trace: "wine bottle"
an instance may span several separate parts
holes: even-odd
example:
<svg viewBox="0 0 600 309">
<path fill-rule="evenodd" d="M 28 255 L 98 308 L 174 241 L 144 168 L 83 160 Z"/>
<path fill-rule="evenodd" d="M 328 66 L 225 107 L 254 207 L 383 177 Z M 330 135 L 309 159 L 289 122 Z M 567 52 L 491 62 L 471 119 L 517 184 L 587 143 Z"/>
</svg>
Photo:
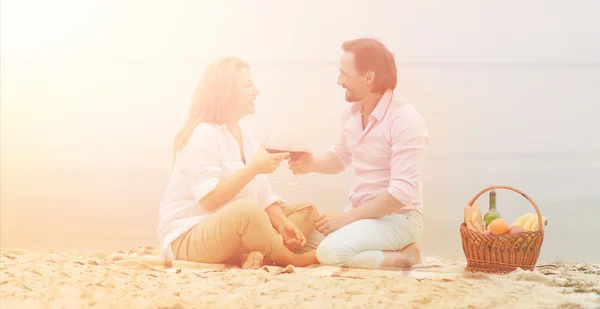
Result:
<svg viewBox="0 0 600 309">
<path fill-rule="evenodd" d="M 497 210 L 497 204 L 496 193 L 493 189 L 489 194 L 489 209 L 484 216 L 485 226 L 486 230 L 488 226 L 494 219 L 501 218 L 500 214 Z"/>
</svg>

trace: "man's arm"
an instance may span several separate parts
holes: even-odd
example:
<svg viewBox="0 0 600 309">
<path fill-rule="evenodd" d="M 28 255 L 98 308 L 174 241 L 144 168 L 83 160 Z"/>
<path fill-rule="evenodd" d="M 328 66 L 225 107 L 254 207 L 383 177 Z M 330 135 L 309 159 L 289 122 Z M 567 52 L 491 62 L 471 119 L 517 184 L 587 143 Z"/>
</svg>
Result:
<svg viewBox="0 0 600 309">
<path fill-rule="evenodd" d="M 369 218 L 377 218 L 398 212 L 404 207 L 412 205 L 413 199 L 421 188 L 421 176 L 423 165 L 423 158 L 424 152 L 428 145 L 429 140 L 426 125 L 423 119 L 418 115 L 413 115 L 409 114 L 393 122 L 391 130 L 392 152 L 390 159 L 390 165 L 391 175 L 388 190 L 379 194 L 377 197 L 364 203 L 348 212 L 354 221 Z"/>
<path fill-rule="evenodd" d="M 296 162 L 290 162 L 290 164 L 295 173 L 303 174 L 313 172 L 323 174 L 337 174 L 345 170 L 345 168 L 351 164 L 352 160 L 352 156 L 348 148 L 347 149 L 346 137 L 344 133 L 344 124 L 350 113 L 349 109 L 341 116 L 341 121 L 342 127 L 337 139 L 323 156 L 315 157 L 309 153 L 301 158 L 300 169 L 296 168 Z"/>
<path fill-rule="evenodd" d="M 326 154 L 320 157 L 316 157 L 311 153 L 306 153 L 299 158 L 288 162 L 290 169 L 296 174 L 318 173 L 323 174 L 336 174 L 344 171 L 351 161 L 351 155 L 348 150 L 335 144 L 326 153 Z"/>
<path fill-rule="evenodd" d="M 339 157 L 333 151 L 328 151 L 326 154 L 320 157 L 314 158 L 314 161 L 310 168 L 309 172 L 313 172 L 323 174 L 337 174 L 345 170 L 345 165 Z"/>
<path fill-rule="evenodd" d="M 353 208 L 352 210 L 348 211 L 348 215 L 352 218 L 352 222 L 363 219 L 371 219 L 378 218 L 395 213 L 399 212 L 401 208 L 406 207 L 387 192 L 383 192 L 374 198 L 363 203 L 358 207 Z"/>
</svg>

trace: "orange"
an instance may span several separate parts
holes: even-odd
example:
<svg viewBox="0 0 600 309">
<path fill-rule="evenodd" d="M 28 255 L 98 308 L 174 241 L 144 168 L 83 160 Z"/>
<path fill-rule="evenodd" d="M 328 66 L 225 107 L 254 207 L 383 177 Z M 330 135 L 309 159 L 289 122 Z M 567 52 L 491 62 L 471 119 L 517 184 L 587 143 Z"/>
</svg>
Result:
<svg viewBox="0 0 600 309">
<path fill-rule="evenodd" d="M 490 223 L 489 228 L 490 232 L 495 235 L 500 235 L 505 234 L 507 233 L 509 229 L 508 224 L 505 220 L 501 218 L 497 218 Z"/>
</svg>

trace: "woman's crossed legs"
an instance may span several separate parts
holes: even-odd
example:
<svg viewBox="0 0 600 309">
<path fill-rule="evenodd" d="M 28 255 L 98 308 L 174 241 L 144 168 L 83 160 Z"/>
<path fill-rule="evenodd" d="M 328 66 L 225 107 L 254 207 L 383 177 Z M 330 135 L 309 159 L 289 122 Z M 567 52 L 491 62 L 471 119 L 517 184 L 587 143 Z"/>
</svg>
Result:
<svg viewBox="0 0 600 309">
<path fill-rule="evenodd" d="M 286 248 L 281 237 L 272 226 L 264 207 L 249 199 L 242 199 L 225 206 L 203 220 L 194 227 L 175 240 L 172 244 L 175 259 L 207 263 L 234 263 L 245 268 L 257 268 L 261 266 L 263 257 L 267 257 L 278 265 L 285 265 L 306 266 L 317 263 L 315 249 L 304 253 L 295 253 Z M 284 214 L 307 236 L 313 231 L 317 210 L 312 204 L 300 204 L 283 207 Z"/>
</svg>

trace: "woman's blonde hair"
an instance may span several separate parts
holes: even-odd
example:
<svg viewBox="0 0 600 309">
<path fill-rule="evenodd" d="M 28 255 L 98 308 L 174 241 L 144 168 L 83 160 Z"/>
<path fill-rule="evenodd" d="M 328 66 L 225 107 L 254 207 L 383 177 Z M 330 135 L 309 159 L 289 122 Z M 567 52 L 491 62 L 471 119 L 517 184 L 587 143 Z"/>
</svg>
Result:
<svg viewBox="0 0 600 309">
<path fill-rule="evenodd" d="M 218 124 L 225 124 L 232 116 L 234 105 L 237 99 L 238 94 L 237 75 L 238 71 L 243 68 L 249 69 L 248 63 L 236 57 L 225 57 L 215 61 L 206 68 L 201 77 L 195 91 L 187 120 L 176 136 L 173 146 L 173 160 L 175 161 L 176 154 L 186 145 L 189 138 L 196 126 L 203 122 Z"/>
</svg>

